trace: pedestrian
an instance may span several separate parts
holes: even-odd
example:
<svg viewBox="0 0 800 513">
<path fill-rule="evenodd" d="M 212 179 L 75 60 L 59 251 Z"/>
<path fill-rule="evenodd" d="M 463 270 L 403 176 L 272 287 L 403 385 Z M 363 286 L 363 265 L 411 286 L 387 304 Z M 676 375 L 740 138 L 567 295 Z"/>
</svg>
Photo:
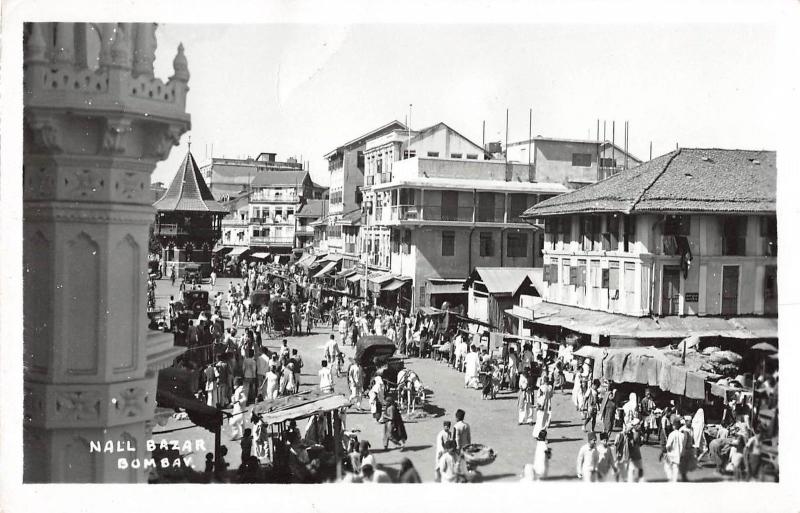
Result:
<svg viewBox="0 0 800 513">
<path fill-rule="evenodd" d="M 215 286 L 217 277 L 217 274 L 215 270 L 212 270 L 211 274 L 210 272 L 211 283 L 212 287 Z"/>
<path fill-rule="evenodd" d="M 414 467 L 410 459 L 406 457 L 401 460 L 401 464 L 399 482 L 402 483 L 423 483 L 418 473 Z"/>
<path fill-rule="evenodd" d="M 551 450 L 549 447 L 547 440 L 547 430 L 543 429 L 538 432 L 536 445 L 534 452 L 533 475 L 534 480 L 541 480 L 547 477 L 549 472 L 549 461 L 551 457 Z"/>
<path fill-rule="evenodd" d="M 247 396 L 244 390 L 243 381 L 241 377 L 237 377 L 235 381 L 235 388 L 231 400 L 233 404 L 233 410 L 229 422 L 231 429 L 231 439 L 234 440 L 243 435 L 244 417 L 244 409 L 247 403 Z"/>
<path fill-rule="evenodd" d="M 441 476 L 440 483 L 447 483 L 466 482 L 467 470 L 466 465 L 457 448 L 455 440 L 448 440 L 445 444 L 445 453 L 442 455 L 437 463 L 437 473 Z"/>
<path fill-rule="evenodd" d="M 696 458 L 698 462 L 703 458 L 708 451 L 707 443 L 705 437 L 705 417 L 703 408 L 698 408 L 692 420 L 691 425 L 693 444 L 695 450 Z"/>
<path fill-rule="evenodd" d="M 373 379 L 373 384 L 368 393 L 368 397 L 370 405 L 370 410 L 373 417 L 376 421 L 381 419 L 383 403 L 385 399 L 385 386 L 381 377 L 376 375 Z"/>
<path fill-rule="evenodd" d="M 363 394 L 363 376 L 361 366 L 351 357 L 347 374 L 348 376 L 348 385 L 351 391 L 350 402 L 351 407 L 357 407 L 358 411 L 362 411 L 361 402 Z"/>
<path fill-rule="evenodd" d="M 328 366 L 328 361 L 324 359 L 321 362 L 321 368 L 318 372 L 319 378 L 319 389 L 323 392 L 333 392 L 334 390 L 333 380 L 330 369 Z"/>
<path fill-rule="evenodd" d="M 584 420 L 583 432 L 594 432 L 595 430 L 596 418 L 598 410 L 598 389 L 600 384 L 599 380 L 595 379 L 590 387 L 587 391 L 583 401 L 584 415 Z"/>
<path fill-rule="evenodd" d="M 438 466 L 439 460 L 446 450 L 445 448 L 448 441 L 453 441 L 453 434 L 451 430 L 451 423 L 448 419 L 443 422 L 443 429 L 436 435 L 435 450 L 435 466 L 436 478 L 437 483 L 441 477 L 439 473 Z"/>
<path fill-rule="evenodd" d="M 601 403 L 600 410 L 603 428 L 602 432 L 606 434 L 606 439 L 608 439 L 610 434 L 613 430 L 616 416 L 616 387 L 610 387 L 608 391 L 604 395 Z"/>
<path fill-rule="evenodd" d="M 224 354 L 220 354 L 216 365 L 218 380 L 219 394 L 218 398 L 220 403 L 219 407 L 226 408 L 229 404 L 229 400 L 231 396 L 231 390 L 230 383 L 232 380 L 232 375 L 230 367 L 227 362 Z"/>
<path fill-rule="evenodd" d="M 259 458 L 263 458 L 267 456 L 267 451 L 269 436 L 268 430 L 266 426 L 260 418 L 258 418 L 254 426 L 254 433 L 256 445 L 256 456 Z"/>
<path fill-rule="evenodd" d="M 279 379 L 279 375 L 277 372 L 277 366 L 273 365 L 270 365 L 269 369 L 261 386 L 263 400 L 271 400 L 276 398 L 278 394 Z"/>
<path fill-rule="evenodd" d="M 402 416 L 393 396 L 386 397 L 386 404 L 380 422 L 384 424 L 384 432 L 383 441 L 384 449 L 388 449 L 389 440 L 390 441 L 404 450 L 407 438 L 404 422 Z"/>
<path fill-rule="evenodd" d="M 758 425 L 756 425 L 753 435 L 747 440 L 744 450 L 745 457 L 746 471 L 749 480 L 753 480 L 754 478 L 758 478 L 761 465 L 762 441 L 761 442 L 762 428 Z"/>
<path fill-rule="evenodd" d="M 260 354 L 256 360 L 256 381 L 258 389 L 258 393 L 260 393 L 260 388 L 264 381 L 270 365 L 269 351 L 266 346 L 262 346 L 260 350 Z"/>
<path fill-rule="evenodd" d="M 288 347 L 288 341 L 285 339 L 283 339 L 279 354 L 280 362 L 282 366 L 286 366 L 289 362 L 290 356 L 290 351 Z"/>
<path fill-rule="evenodd" d="M 205 457 L 204 478 L 206 482 L 211 482 L 214 470 L 214 453 L 208 452 Z"/>
<path fill-rule="evenodd" d="M 519 359 L 514 347 L 509 347 L 507 359 L 508 371 L 509 386 L 511 390 L 517 392 L 519 385 Z"/>
<path fill-rule="evenodd" d="M 553 388 L 551 378 L 542 376 L 543 384 L 536 392 L 536 423 L 533 432 L 534 438 L 537 438 L 540 431 L 548 429 L 550 424 L 552 403 Z"/>
<path fill-rule="evenodd" d="M 681 429 L 684 435 L 684 444 L 679 469 L 681 476 L 681 481 L 688 482 L 688 473 L 697 467 L 696 453 L 694 445 L 694 440 L 692 426 L 692 416 L 687 415 L 683 418 L 683 422 Z"/>
<path fill-rule="evenodd" d="M 364 483 L 392 483 L 391 479 L 386 472 L 380 469 L 376 468 L 369 464 L 362 464 L 361 469 L 362 479 Z"/>
<path fill-rule="evenodd" d="M 465 388 L 479 388 L 480 356 L 475 345 L 471 345 L 471 351 L 465 356 L 465 373 L 464 384 Z"/>
<path fill-rule="evenodd" d="M 639 406 L 637 397 L 636 393 L 632 392 L 629 395 L 629 400 L 623 406 L 623 422 L 624 426 L 630 425 L 634 419 L 639 419 Z"/>
<path fill-rule="evenodd" d="M 613 471 L 616 480 L 618 480 L 618 470 L 614 453 L 609 443 L 608 434 L 604 432 L 600 432 L 598 436 L 597 446 L 598 456 L 597 477 L 597 481 L 601 482 L 606 481 L 610 471 Z"/>
<path fill-rule="evenodd" d="M 302 357 L 298 354 L 298 350 L 296 348 L 292 350 L 292 355 L 289 362 L 294 367 L 292 367 L 294 374 L 294 381 L 295 389 L 293 393 L 299 393 L 301 371 L 302 373 L 303 362 Z"/>
<path fill-rule="evenodd" d="M 471 444 L 471 432 L 469 424 L 464 421 L 465 413 L 463 409 L 457 409 L 455 414 L 456 422 L 453 428 L 453 432 L 457 450 L 462 451 L 467 446 Z"/>
<path fill-rule="evenodd" d="M 171 266 L 170 267 L 170 274 L 171 286 L 174 287 L 176 279 L 176 273 L 175 266 L 173 265 Z"/>
<path fill-rule="evenodd" d="M 290 395 L 296 393 L 296 389 L 294 367 L 293 363 L 289 362 L 283 369 L 281 375 L 280 382 L 279 395 Z"/>
<path fill-rule="evenodd" d="M 211 407 L 218 407 L 219 403 L 220 403 L 219 398 L 218 373 L 217 369 L 214 365 L 210 364 L 205 367 L 204 373 L 206 400 L 207 405 Z"/>
<path fill-rule="evenodd" d="M 641 450 L 640 448 L 642 440 L 640 431 L 641 423 L 639 419 L 634 419 L 630 424 L 623 428 L 622 432 L 618 434 L 615 444 L 617 467 L 619 471 L 628 482 L 637 482 L 641 480 L 643 476 L 643 470 Z"/>
<path fill-rule="evenodd" d="M 677 482 L 680 477 L 680 463 L 685 441 L 685 435 L 681 429 L 681 420 L 676 414 L 669 420 L 672 426 L 672 430 L 669 434 L 666 441 L 665 452 L 663 455 L 663 463 L 667 481 L 672 482 Z"/>
<path fill-rule="evenodd" d="M 371 454 L 371 444 L 365 440 L 361 440 L 359 446 L 360 462 L 360 466 L 367 465 L 372 465 L 374 468 L 376 465 L 374 455 Z"/>
<path fill-rule="evenodd" d="M 254 356 L 254 352 L 251 348 L 247 353 L 247 357 L 244 359 L 243 364 L 244 389 L 247 397 L 246 400 L 248 405 L 256 400 L 257 388 L 257 363 Z"/>
<path fill-rule="evenodd" d="M 597 469 L 599 461 L 599 454 L 596 445 L 596 434 L 590 431 L 587 435 L 587 443 L 581 447 L 578 454 L 576 467 L 577 477 L 585 482 L 593 482 L 597 481 Z"/>
<path fill-rule="evenodd" d="M 657 408 L 651 392 L 648 387 L 645 391 L 645 395 L 641 401 L 639 407 L 640 412 L 639 417 L 642 421 L 643 444 L 648 444 L 651 433 L 656 435 L 657 438 L 659 429 L 657 416 L 655 413 Z"/>
<path fill-rule="evenodd" d="M 246 428 L 243 435 L 240 443 L 241 451 L 241 460 L 243 464 L 247 459 L 251 457 L 252 449 L 252 445 L 253 441 L 252 432 L 250 428 Z"/>
</svg>

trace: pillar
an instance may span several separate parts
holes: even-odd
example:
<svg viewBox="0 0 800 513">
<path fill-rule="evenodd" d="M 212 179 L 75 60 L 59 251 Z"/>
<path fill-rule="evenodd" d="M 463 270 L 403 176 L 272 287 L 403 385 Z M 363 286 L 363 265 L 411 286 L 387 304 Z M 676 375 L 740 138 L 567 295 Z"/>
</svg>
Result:
<svg viewBox="0 0 800 513">
<path fill-rule="evenodd" d="M 147 326 L 146 296 L 148 233 L 154 218 L 149 189 L 151 173 L 191 124 L 183 107 L 186 98 L 133 98 L 127 44 L 122 38 L 110 45 L 117 24 L 103 24 L 103 68 L 92 73 L 66 51 L 56 51 L 59 68 L 53 71 L 41 57 L 41 29 L 29 23 L 25 57 L 23 194 L 24 370 L 23 481 L 28 482 L 147 482 L 146 470 L 119 467 L 118 457 L 146 459 L 146 443 L 155 408 L 157 358 Z M 55 23 L 58 45 L 74 35 L 74 24 Z M 132 451 L 110 454 L 93 450 L 109 441 Z M 152 85 L 187 91 L 181 77 L 166 84 L 155 78 Z"/>
</svg>

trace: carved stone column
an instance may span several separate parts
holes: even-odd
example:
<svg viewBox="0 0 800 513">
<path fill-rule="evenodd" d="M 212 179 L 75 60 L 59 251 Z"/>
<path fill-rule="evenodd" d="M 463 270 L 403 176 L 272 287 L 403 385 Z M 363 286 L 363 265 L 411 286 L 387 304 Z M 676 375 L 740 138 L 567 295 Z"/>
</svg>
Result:
<svg viewBox="0 0 800 513">
<path fill-rule="evenodd" d="M 134 27 L 103 23 L 102 57 L 98 71 L 85 69 L 87 25 L 56 23 L 57 48 L 50 47 L 37 23 L 27 25 L 24 82 L 23 253 L 24 269 L 24 435 L 24 482 L 144 482 L 148 473 L 142 469 L 118 468 L 118 457 L 129 460 L 149 458 L 145 446 L 155 406 L 156 378 L 153 351 L 165 356 L 163 341 L 154 340 L 147 330 L 146 297 L 148 230 L 154 215 L 150 202 L 150 174 L 190 126 L 190 116 L 185 112 L 188 72 L 182 47 L 175 76 L 167 82 L 147 76 L 132 77 L 130 46 Z M 114 454 L 91 452 L 92 443 L 109 441 L 134 450 Z M 152 62 L 153 56 L 138 55 L 143 61 Z M 73 47 L 65 48 L 69 34 Z M 152 32 L 154 24 L 143 24 Z"/>
</svg>

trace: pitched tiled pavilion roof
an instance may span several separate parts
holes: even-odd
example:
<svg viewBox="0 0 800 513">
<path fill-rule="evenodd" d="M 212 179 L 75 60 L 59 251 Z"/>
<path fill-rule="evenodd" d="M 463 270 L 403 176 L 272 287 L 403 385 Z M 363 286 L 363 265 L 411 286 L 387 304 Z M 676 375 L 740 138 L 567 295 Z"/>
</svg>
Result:
<svg viewBox="0 0 800 513">
<path fill-rule="evenodd" d="M 682 148 L 583 188 L 545 200 L 527 210 L 521 218 L 578 213 L 620 212 L 626 213 L 639 212 L 768 213 L 776 211 L 776 155 L 775 151 Z"/>
<path fill-rule="evenodd" d="M 227 213 L 229 211 L 217 202 L 205 182 L 191 153 L 188 152 L 174 178 L 166 192 L 153 206 L 158 211 L 211 212 Z"/>
</svg>

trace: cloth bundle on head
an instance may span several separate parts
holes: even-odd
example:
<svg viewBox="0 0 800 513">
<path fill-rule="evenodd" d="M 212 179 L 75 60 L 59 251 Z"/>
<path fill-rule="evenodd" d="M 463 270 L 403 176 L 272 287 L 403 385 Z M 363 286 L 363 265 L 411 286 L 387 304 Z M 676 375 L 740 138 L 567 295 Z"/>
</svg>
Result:
<svg viewBox="0 0 800 513">
<path fill-rule="evenodd" d="M 587 441 L 596 441 L 597 438 L 596 433 L 592 432 L 589 432 L 587 435 Z"/>
</svg>

